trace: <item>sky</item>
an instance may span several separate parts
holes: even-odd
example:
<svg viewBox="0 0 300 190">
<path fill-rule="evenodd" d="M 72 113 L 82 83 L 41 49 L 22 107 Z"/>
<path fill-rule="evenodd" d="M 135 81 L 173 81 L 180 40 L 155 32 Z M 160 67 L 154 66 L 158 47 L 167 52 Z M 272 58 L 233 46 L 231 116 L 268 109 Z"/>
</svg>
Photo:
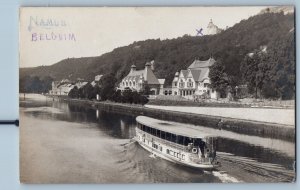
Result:
<svg viewBox="0 0 300 190">
<path fill-rule="evenodd" d="M 170 39 L 179 37 L 187 34 L 193 36 L 197 34 L 197 30 L 202 30 L 203 35 L 210 20 L 220 28 L 224 29 L 233 25 L 258 13 L 266 7 L 244 7 L 139 7 L 125 7 L 72 8 L 21 8 L 20 12 L 19 35 L 19 43 L 20 67 L 32 67 L 55 64 L 63 59 L 70 58 L 97 56 L 111 51 L 116 48 L 128 45 L 134 42 L 149 39 Z"/>
</svg>

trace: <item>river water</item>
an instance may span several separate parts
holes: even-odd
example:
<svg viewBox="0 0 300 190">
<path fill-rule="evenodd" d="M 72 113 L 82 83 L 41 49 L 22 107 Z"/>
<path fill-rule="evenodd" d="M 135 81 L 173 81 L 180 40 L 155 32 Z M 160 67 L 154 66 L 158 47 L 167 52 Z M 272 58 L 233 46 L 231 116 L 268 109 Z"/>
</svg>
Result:
<svg viewBox="0 0 300 190">
<path fill-rule="evenodd" d="M 131 140 L 135 134 L 135 116 L 124 114 L 100 111 L 90 106 L 49 99 L 42 96 L 28 96 L 24 99 L 20 97 L 20 178 L 22 183 L 169 183 L 194 182 L 203 183 L 218 182 L 290 182 L 294 180 L 295 143 L 281 140 L 239 134 L 227 131 L 208 128 L 201 126 L 196 126 L 200 129 L 218 136 L 217 158 L 223 165 L 214 171 L 203 171 L 175 164 L 152 156 L 135 142 Z"/>
</svg>

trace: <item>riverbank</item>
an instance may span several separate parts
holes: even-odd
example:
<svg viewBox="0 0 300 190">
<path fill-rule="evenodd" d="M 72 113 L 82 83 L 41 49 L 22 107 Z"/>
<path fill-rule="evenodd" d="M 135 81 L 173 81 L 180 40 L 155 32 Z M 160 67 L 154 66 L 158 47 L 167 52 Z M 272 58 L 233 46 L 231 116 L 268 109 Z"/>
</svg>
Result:
<svg viewBox="0 0 300 190">
<path fill-rule="evenodd" d="M 216 116 L 194 113 L 190 113 L 171 110 L 167 110 L 152 108 L 144 106 L 131 104 L 126 104 L 110 102 L 99 102 L 87 100 L 83 100 L 64 98 L 60 98 L 60 100 L 66 101 L 78 104 L 89 105 L 96 109 L 113 112 L 132 115 L 143 115 L 156 118 L 158 119 L 167 120 L 198 125 L 222 130 L 226 130 L 243 134 L 265 137 L 281 139 L 293 142 L 295 141 L 295 126 L 286 124 L 274 123 L 259 121 L 255 121 L 244 119 L 224 117 L 220 116 Z M 218 125 L 221 119 L 223 122 L 222 126 Z"/>
</svg>

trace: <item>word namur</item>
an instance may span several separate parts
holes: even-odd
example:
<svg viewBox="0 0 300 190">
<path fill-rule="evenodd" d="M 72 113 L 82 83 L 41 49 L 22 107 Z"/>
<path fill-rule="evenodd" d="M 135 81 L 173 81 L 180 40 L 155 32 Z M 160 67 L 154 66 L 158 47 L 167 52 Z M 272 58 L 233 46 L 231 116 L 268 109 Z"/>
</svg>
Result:
<svg viewBox="0 0 300 190">
<path fill-rule="evenodd" d="M 51 29 L 61 27 L 66 27 L 67 25 L 66 21 L 61 19 L 49 18 L 39 18 L 38 16 L 32 17 L 34 16 L 30 16 L 30 22 L 29 20 L 28 30 L 31 31 L 33 30 L 31 29 L 38 28 Z"/>
<path fill-rule="evenodd" d="M 38 41 L 76 41 L 76 38 L 74 33 L 56 33 L 53 32 L 49 33 L 32 33 L 31 36 L 31 41 L 35 42 Z"/>
</svg>

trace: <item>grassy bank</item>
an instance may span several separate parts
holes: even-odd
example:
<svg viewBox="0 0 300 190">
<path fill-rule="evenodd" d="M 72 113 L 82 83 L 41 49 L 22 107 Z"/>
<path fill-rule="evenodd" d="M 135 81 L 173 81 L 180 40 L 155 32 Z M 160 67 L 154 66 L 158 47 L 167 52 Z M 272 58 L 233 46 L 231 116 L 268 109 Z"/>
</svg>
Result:
<svg viewBox="0 0 300 190">
<path fill-rule="evenodd" d="M 172 106 L 181 106 L 202 107 L 234 107 L 238 108 L 240 107 L 245 108 L 249 107 L 274 108 L 283 108 L 294 109 L 295 107 L 295 102 L 294 100 L 286 101 L 258 101 L 260 100 L 248 102 L 236 101 L 229 101 L 223 100 L 217 101 L 207 100 L 203 100 L 199 102 L 197 102 L 190 100 L 181 100 L 161 99 L 150 99 L 148 103 L 150 105 Z"/>
</svg>

